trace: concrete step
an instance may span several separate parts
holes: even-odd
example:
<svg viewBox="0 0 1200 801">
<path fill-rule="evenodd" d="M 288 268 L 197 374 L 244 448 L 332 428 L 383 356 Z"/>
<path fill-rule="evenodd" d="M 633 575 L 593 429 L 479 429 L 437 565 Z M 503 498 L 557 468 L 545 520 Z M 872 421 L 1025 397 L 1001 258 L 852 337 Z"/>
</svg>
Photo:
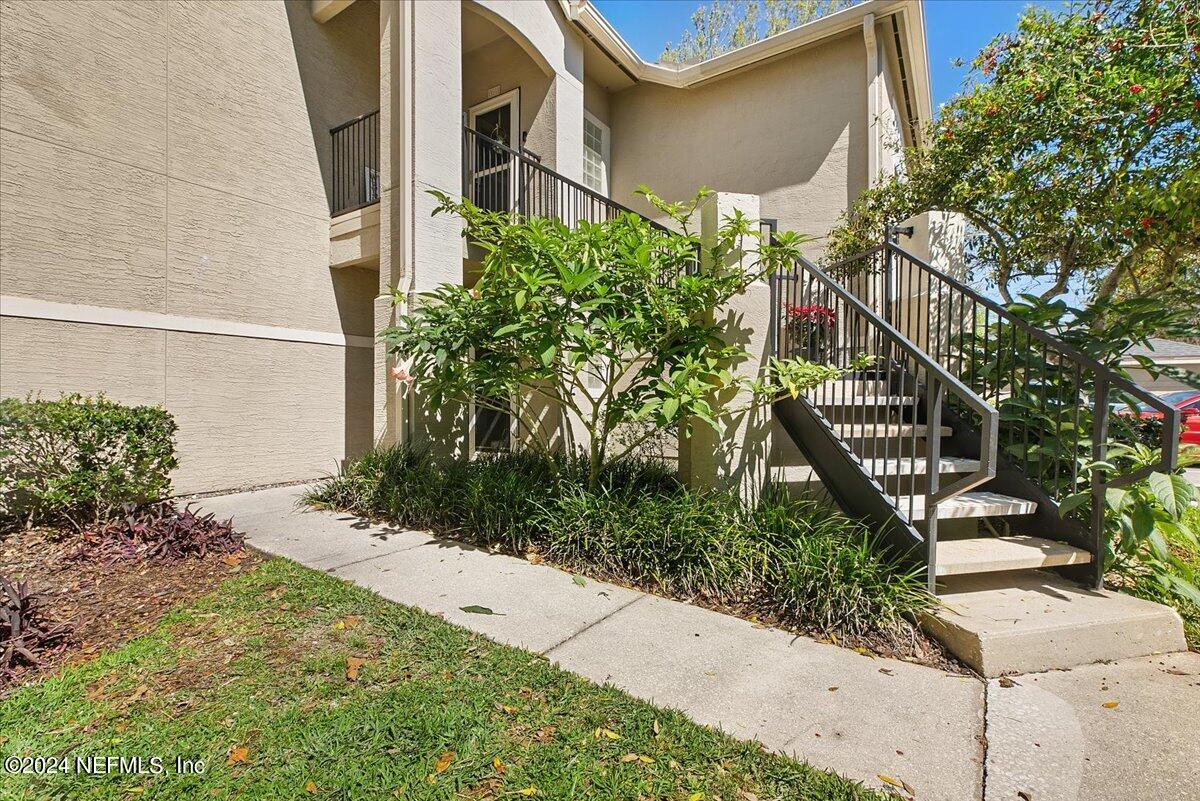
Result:
<svg viewBox="0 0 1200 801">
<path fill-rule="evenodd" d="M 1112 591 L 1087 589 L 1054 574 L 1038 570 L 955 576 L 939 581 L 941 608 L 921 616 L 921 625 L 969 666 L 985 676 L 1062 669 L 1095 662 L 1182 651 L 1187 647 L 1181 620 L 1175 611 L 1162 605 Z"/>
<path fill-rule="evenodd" d="M 873 475 L 883 478 L 895 476 L 927 475 L 927 459 L 922 455 L 913 459 L 864 459 L 864 465 Z M 774 472 L 778 475 L 777 480 L 788 483 L 797 482 L 818 481 L 819 477 L 810 465 L 793 465 L 776 468 Z M 947 457 L 939 460 L 939 473 L 943 475 L 973 472 L 979 468 L 979 462 L 975 460 Z"/>
<path fill-rule="evenodd" d="M 985 537 L 938 541 L 936 552 L 936 576 L 945 576 L 1040 568 L 1087 563 L 1092 561 L 1091 553 L 1064 543 L 1031 536 L 1009 536 L 1005 537 Z"/>
<path fill-rule="evenodd" d="M 955 496 L 938 504 L 938 520 L 944 519 L 1023 515 L 1032 514 L 1037 508 L 1036 502 L 988 491 L 972 491 Z M 926 519 L 925 496 L 919 495 L 912 498 L 912 520 L 922 520 Z M 903 513 L 908 514 L 910 506 L 907 498 L 901 496 L 899 507 Z"/>
<path fill-rule="evenodd" d="M 921 438 L 928 435 L 928 427 L 923 424 L 914 425 L 910 424 L 884 423 L 875 424 L 845 423 L 834 423 L 833 427 L 834 431 L 843 438 L 853 438 L 914 437 Z M 939 429 L 939 436 L 950 436 L 952 432 L 951 428 L 942 425 Z"/>
<path fill-rule="evenodd" d="M 823 392 L 819 388 L 806 393 L 810 402 L 819 407 L 850 406 L 887 406 L 891 407 L 912 406 L 916 404 L 917 398 L 910 396 L 879 394 L 853 394 L 842 391 Z"/>
</svg>

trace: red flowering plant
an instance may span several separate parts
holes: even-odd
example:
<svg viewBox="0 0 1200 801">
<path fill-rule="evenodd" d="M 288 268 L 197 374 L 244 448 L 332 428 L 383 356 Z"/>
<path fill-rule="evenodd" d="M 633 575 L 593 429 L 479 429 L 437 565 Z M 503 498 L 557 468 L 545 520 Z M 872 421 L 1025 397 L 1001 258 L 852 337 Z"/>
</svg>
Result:
<svg viewBox="0 0 1200 801">
<path fill-rule="evenodd" d="M 836 312 L 831 308 L 819 304 L 789 305 L 786 310 L 786 332 L 792 352 L 801 358 L 812 361 L 826 361 L 834 340 L 833 336 L 837 320 Z"/>
</svg>

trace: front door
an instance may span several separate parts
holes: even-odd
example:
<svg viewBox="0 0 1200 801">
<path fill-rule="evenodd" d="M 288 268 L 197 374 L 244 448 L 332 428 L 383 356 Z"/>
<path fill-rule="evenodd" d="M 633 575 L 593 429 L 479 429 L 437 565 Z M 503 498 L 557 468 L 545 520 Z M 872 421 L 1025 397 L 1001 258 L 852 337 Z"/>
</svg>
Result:
<svg viewBox="0 0 1200 801">
<path fill-rule="evenodd" d="M 471 129 L 505 147 L 499 147 L 479 137 L 472 137 L 474 144 L 465 155 L 469 160 L 471 202 L 481 208 L 493 211 L 510 211 L 514 208 L 515 188 L 514 174 L 517 167 L 517 159 L 514 154 L 517 148 L 518 128 L 519 89 L 512 91 L 472 107 L 468 114 L 468 124 Z"/>
</svg>

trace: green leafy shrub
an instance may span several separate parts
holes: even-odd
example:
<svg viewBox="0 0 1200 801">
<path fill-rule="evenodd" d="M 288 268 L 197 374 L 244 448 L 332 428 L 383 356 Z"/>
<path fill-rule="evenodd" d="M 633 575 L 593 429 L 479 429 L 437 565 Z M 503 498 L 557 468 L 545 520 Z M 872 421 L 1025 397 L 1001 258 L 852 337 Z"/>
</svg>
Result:
<svg viewBox="0 0 1200 801">
<path fill-rule="evenodd" d="M 174 437 L 177 427 L 171 415 L 159 407 L 123 405 L 99 396 L 92 398 L 75 394 L 51 401 L 36 399 L 0 399 L 0 526 L 67 524 L 76 528 L 100 521 L 127 503 L 139 504 L 169 496 L 171 489 L 169 474 L 176 465 Z"/>
<path fill-rule="evenodd" d="M 751 602 L 817 631 L 851 637 L 877 636 L 899 645 L 911 631 L 910 616 L 936 603 L 926 591 L 923 576 L 884 556 L 867 527 L 822 504 L 769 494 L 752 507 L 730 492 L 689 490 L 663 463 L 636 459 L 613 460 L 594 478 L 587 458 L 523 452 L 482 456 L 474 460 L 435 460 L 426 449 L 398 446 L 372 450 L 311 490 L 304 500 L 311 505 L 345 511 L 414 528 L 428 528 L 520 554 L 530 552 L 570 570 L 647 587 L 667 595 L 726 603 Z"/>
</svg>

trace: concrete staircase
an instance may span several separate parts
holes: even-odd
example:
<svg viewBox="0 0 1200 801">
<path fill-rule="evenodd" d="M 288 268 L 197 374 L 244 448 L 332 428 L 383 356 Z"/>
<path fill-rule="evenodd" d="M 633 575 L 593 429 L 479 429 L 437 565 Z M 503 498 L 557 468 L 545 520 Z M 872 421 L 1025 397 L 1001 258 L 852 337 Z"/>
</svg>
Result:
<svg viewBox="0 0 1200 801">
<path fill-rule="evenodd" d="M 1170 608 L 1113 592 L 1087 589 L 1051 571 L 1093 562 L 1089 551 L 1038 535 L 1023 525 L 1037 509 L 1036 501 L 988 490 L 986 484 L 946 499 L 939 504 L 936 545 L 931 560 L 942 608 L 922 619 L 922 624 L 970 667 L 985 675 L 1069 667 L 1096 661 L 1186 649 L 1181 620 Z M 927 519 L 926 498 L 930 465 L 926 456 L 930 431 L 918 413 L 918 398 L 882 392 L 876 381 L 857 378 L 841 380 L 808 393 L 808 404 L 827 421 L 827 428 L 843 441 L 863 473 L 871 477 L 895 510 L 920 531 Z M 820 467 L 811 464 L 777 420 L 773 461 L 777 481 L 794 494 L 811 494 L 824 490 Z M 943 484 L 979 469 L 980 460 L 966 456 L 940 456 L 935 467 Z M 942 425 L 936 433 L 946 446 L 955 431 Z"/>
</svg>

